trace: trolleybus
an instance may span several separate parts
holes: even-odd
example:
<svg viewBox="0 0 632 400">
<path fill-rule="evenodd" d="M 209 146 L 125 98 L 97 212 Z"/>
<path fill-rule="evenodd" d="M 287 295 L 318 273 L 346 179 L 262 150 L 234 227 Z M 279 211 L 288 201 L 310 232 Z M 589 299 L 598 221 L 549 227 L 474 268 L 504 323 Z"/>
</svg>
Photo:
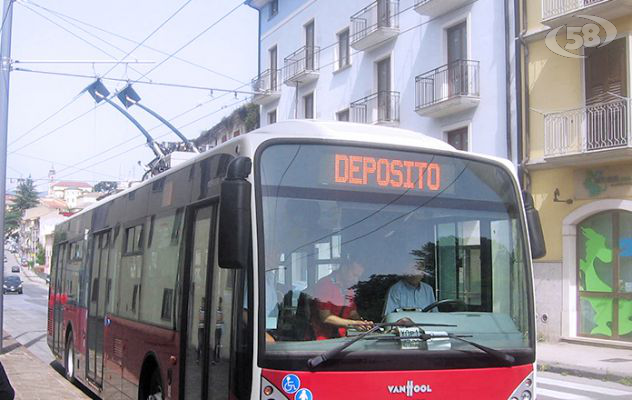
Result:
<svg viewBox="0 0 632 400">
<path fill-rule="evenodd" d="M 49 303 L 48 344 L 71 380 L 78 380 L 103 399 L 249 399 L 324 400 L 353 398 L 374 399 L 529 399 L 534 395 L 535 331 L 531 259 L 544 254 L 541 230 L 530 196 L 521 193 L 511 162 L 459 151 L 438 140 L 419 133 L 391 128 L 345 123 L 296 120 L 274 124 L 236 138 L 144 182 L 95 204 L 55 227 Z"/>
</svg>

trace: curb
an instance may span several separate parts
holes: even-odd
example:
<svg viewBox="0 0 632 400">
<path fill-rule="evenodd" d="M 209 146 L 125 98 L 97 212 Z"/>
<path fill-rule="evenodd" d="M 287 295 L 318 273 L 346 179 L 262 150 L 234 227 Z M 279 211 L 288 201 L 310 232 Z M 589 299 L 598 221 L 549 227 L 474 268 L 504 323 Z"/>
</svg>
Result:
<svg viewBox="0 0 632 400">
<path fill-rule="evenodd" d="M 579 368 L 576 366 L 557 365 L 544 362 L 537 362 L 537 370 L 541 372 L 550 372 L 565 375 L 569 375 L 612 382 L 622 384 L 628 386 L 632 386 L 632 376 L 620 375 L 607 372 L 599 372 L 592 370 Z"/>
</svg>

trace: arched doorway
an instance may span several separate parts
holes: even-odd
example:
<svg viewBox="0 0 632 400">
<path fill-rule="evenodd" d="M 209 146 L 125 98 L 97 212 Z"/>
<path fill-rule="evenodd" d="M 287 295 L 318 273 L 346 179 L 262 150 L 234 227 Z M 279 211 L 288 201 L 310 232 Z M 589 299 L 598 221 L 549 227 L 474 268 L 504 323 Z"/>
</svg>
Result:
<svg viewBox="0 0 632 400">
<path fill-rule="evenodd" d="M 632 342 L 632 212 L 619 209 L 604 211 L 591 215 L 576 224 L 577 327 L 577 335 L 596 338 L 628 341 Z"/>
</svg>

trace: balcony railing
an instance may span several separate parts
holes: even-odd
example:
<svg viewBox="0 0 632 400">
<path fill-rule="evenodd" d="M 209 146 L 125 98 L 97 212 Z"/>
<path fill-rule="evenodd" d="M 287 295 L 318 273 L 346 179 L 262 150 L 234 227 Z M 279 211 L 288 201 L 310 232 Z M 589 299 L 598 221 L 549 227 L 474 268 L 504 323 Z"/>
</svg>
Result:
<svg viewBox="0 0 632 400">
<path fill-rule="evenodd" d="M 545 158 L 557 157 L 578 154 L 583 154 L 601 150 L 613 149 L 632 146 L 632 141 L 630 111 L 630 99 L 623 99 L 584 107 L 567 111 L 548 114 L 544 116 L 545 134 Z"/>
<path fill-rule="evenodd" d="M 580 10 L 587 7 L 601 3 L 605 3 L 613 0 L 542 0 L 542 20 L 545 21 L 563 16 L 570 13 Z"/>
<path fill-rule="evenodd" d="M 284 59 L 284 83 L 288 84 L 297 83 L 306 83 L 315 79 L 318 77 L 319 64 L 320 48 L 317 46 L 304 46 L 299 49 Z"/>
<path fill-rule="evenodd" d="M 399 0 L 379 0 L 372 3 L 352 16 L 351 19 L 351 40 L 350 45 L 357 50 L 364 50 L 395 36 L 399 33 Z"/>
<path fill-rule="evenodd" d="M 414 8 L 419 14 L 431 17 L 435 17 L 446 14 L 451 11 L 464 6 L 471 1 L 467 0 L 415 0 Z"/>
<path fill-rule="evenodd" d="M 350 105 L 352 121 L 360 123 L 396 125 L 399 123 L 399 111 L 400 93 L 391 91 L 380 91 L 353 102 Z"/>
<path fill-rule="evenodd" d="M 452 99 L 472 99 L 473 101 L 460 102 L 455 102 L 455 112 L 465 108 L 469 108 L 476 105 L 480 96 L 479 77 L 480 66 L 478 61 L 464 60 L 458 60 L 451 63 L 432 70 L 416 77 L 415 81 L 416 93 L 416 111 L 422 115 L 434 113 L 433 107 L 440 104 L 445 103 Z M 442 115 L 452 112 L 444 107 L 440 110 L 436 109 Z"/>
<path fill-rule="evenodd" d="M 277 69 L 274 70 L 268 69 L 252 80 L 252 88 L 255 93 L 252 101 L 256 104 L 265 104 L 280 97 L 281 75 L 281 70 Z"/>
</svg>

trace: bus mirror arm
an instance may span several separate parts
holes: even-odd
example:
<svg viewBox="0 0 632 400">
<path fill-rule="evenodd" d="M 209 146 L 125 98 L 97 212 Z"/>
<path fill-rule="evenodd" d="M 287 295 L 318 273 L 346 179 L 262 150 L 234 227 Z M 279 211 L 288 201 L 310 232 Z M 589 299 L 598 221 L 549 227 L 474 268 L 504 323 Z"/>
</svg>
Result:
<svg viewBox="0 0 632 400">
<path fill-rule="evenodd" d="M 238 157 L 231 161 L 227 169 L 226 177 L 221 184 L 219 211 L 218 246 L 218 263 L 221 268 L 232 269 L 239 269 L 246 268 L 250 258 L 251 230 L 251 184 L 246 179 L 250 174 L 252 163 L 248 157 Z"/>
<path fill-rule="evenodd" d="M 546 247 L 541 222 L 538 211 L 535 208 L 532 195 L 526 191 L 522 191 L 528 228 L 528 232 L 532 256 L 533 259 L 543 258 L 546 254 Z"/>
</svg>

